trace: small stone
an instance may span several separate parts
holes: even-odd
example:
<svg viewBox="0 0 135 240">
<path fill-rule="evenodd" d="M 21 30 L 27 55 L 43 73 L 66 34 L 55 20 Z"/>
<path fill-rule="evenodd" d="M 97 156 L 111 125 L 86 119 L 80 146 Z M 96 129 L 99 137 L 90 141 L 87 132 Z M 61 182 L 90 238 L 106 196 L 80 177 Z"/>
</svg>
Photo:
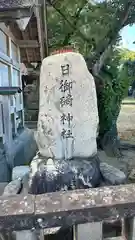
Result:
<svg viewBox="0 0 135 240">
<path fill-rule="evenodd" d="M 132 169 L 130 173 L 128 178 L 130 179 L 128 180 L 135 180 L 135 169 Z"/>
<path fill-rule="evenodd" d="M 22 185 L 20 180 L 16 179 L 17 180 L 12 181 L 5 187 L 4 191 L 3 196 L 10 196 L 18 194 L 20 192 Z"/>
<path fill-rule="evenodd" d="M 13 181 L 20 178 L 21 179 L 22 179 L 27 175 L 29 175 L 30 170 L 29 166 L 17 166 L 13 168 L 12 175 L 12 181 Z"/>
<path fill-rule="evenodd" d="M 106 182 L 111 184 L 114 185 L 121 184 L 126 182 L 126 175 L 124 174 L 125 173 L 116 168 L 106 163 L 102 162 L 101 164 L 100 162 L 100 170 L 103 177 Z"/>
</svg>

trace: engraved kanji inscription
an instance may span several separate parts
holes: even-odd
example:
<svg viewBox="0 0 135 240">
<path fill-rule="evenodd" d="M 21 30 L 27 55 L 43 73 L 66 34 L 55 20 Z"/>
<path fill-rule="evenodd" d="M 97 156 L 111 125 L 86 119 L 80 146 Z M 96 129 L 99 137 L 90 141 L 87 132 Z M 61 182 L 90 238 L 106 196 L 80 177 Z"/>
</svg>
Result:
<svg viewBox="0 0 135 240">
<path fill-rule="evenodd" d="M 61 69 L 62 73 L 63 76 L 68 75 L 69 75 L 69 64 L 63 64 L 65 65 L 61 65 Z"/>
<path fill-rule="evenodd" d="M 64 124 L 66 120 L 66 115 L 63 113 L 61 117 L 61 121 L 63 125 L 64 125 Z"/>
<path fill-rule="evenodd" d="M 66 130 L 64 129 L 62 129 L 61 136 L 64 138 L 66 138 Z"/>
<path fill-rule="evenodd" d="M 73 137 L 71 129 L 68 129 L 66 133 L 66 138 L 73 138 Z"/>
<path fill-rule="evenodd" d="M 61 80 L 60 84 L 60 88 L 58 88 L 62 91 L 60 92 L 64 92 L 69 91 L 67 92 L 71 93 L 72 85 L 72 81 L 68 82 L 66 79 L 65 81 Z"/>
<path fill-rule="evenodd" d="M 64 96 L 60 98 L 60 104 L 62 108 L 65 104 L 66 105 L 72 106 L 72 104 L 73 98 L 71 94 L 66 95 L 68 96 Z"/>
<path fill-rule="evenodd" d="M 65 97 L 61 97 L 60 100 L 60 105 L 62 108 L 65 104 Z"/>
<path fill-rule="evenodd" d="M 61 133 L 61 135 L 64 139 L 67 138 L 73 138 L 73 137 L 71 129 L 66 129 L 68 130 L 63 129 Z"/>
<path fill-rule="evenodd" d="M 67 116 L 68 125 L 69 129 L 71 126 L 71 122 L 73 119 L 73 117 L 69 112 Z"/>
<path fill-rule="evenodd" d="M 66 115 L 64 112 L 61 117 L 61 121 L 64 126 L 66 120 L 68 122 L 68 126 L 70 129 L 72 118 L 73 120 L 73 116 L 69 113 Z"/>
<path fill-rule="evenodd" d="M 65 97 L 65 101 L 66 105 L 72 106 L 72 104 L 73 98 L 71 94 L 69 94 Z"/>
</svg>

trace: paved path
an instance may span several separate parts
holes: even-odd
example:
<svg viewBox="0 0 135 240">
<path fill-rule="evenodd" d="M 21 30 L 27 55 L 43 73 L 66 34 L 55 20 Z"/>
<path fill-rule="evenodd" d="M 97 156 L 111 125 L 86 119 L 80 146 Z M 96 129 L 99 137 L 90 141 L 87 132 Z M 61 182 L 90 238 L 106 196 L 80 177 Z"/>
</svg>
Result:
<svg viewBox="0 0 135 240">
<path fill-rule="evenodd" d="M 122 105 L 120 114 L 118 120 L 117 124 L 120 137 L 124 140 L 131 140 L 135 141 L 135 105 Z"/>
</svg>

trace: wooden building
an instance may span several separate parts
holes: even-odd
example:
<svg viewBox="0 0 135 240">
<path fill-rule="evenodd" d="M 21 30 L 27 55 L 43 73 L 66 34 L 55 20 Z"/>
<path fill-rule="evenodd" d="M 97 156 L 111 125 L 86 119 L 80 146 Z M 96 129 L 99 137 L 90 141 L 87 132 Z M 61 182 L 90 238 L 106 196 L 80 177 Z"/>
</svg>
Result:
<svg viewBox="0 0 135 240">
<path fill-rule="evenodd" d="M 37 65 L 41 63 L 42 59 L 48 54 L 47 40 L 46 17 L 46 0 L 1 0 L 0 3 L 0 149 L 3 148 L 6 153 L 7 160 L 8 162 L 13 161 L 13 157 L 11 159 L 11 151 L 12 153 L 13 151 L 14 140 L 19 137 L 22 132 L 24 128 L 24 116 L 23 99 L 22 88 L 22 78 L 21 63 L 24 63 L 27 68 L 28 75 L 32 75 L 34 73 L 34 69 Z M 13 152 L 12 156 L 16 155 Z"/>
</svg>

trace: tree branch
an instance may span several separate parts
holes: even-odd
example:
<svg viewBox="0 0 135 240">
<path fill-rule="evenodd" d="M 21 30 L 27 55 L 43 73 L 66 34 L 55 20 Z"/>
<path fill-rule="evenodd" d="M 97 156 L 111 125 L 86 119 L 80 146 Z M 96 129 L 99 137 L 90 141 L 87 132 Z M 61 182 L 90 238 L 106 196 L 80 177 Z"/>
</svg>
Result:
<svg viewBox="0 0 135 240">
<path fill-rule="evenodd" d="M 98 75 L 104 63 L 108 56 L 113 44 L 114 44 L 117 38 L 119 32 L 122 28 L 128 19 L 130 11 L 133 6 L 134 2 L 134 0 L 133 0 L 129 2 L 128 1 L 125 7 L 124 13 L 119 17 L 120 20 L 115 22 L 113 30 L 111 29 L 108 33 L 106 37 L 107 39 L 108 37 L 108 44 L 107 46 L 103 48 L 102 52 L 100 52 L 100 56 L 98 60 L 97 60 L 92 69 L 94 75 Z M 117 13 L 118 15 L 118 12 Z"/>
<path fill-rule="evenodd" d="M 125 6 L 124 18 L 122 20 L 121 27 L 123 27 L 126 23 L 126 22 L 128 19 L 131 8 L 132 9 L 134 2 L 134 0 L 132 0 L 129 4 L 128 2 L 126 8 Z"/>
<path fill-rule="evenodd" d="M 110 44 L 105 50 L 102 54 L 99 59 L 94 65 L 92 71 L 92 72 L 94 76 L 98 76 L 99 73 L 104 64 L 105 61 L 109 55 L 112 49 L 112 44 Z"/>
<path fill-rule="evenodd" d="M 49 0 L 48 0 L 49 4 L 58 12 L 69 25 L 73 30 L 76 30 L 76 32 L 78 35 L 79 36 L 85 41 L 89 43 L 90 39 L 89 41 L 89 38 L 88 38 L 82 34 L 82 32 L 78 29 L 75 28 L 77 27 L 73 26 L 75 25 L 71 23 L 68 19 L 59 8 L 57 8 L 55 4 L 54 4 Z"/>
<path fill-rule="evenodd" d="M 79 18 L 79 17 L 81 13 L 81 12 L 87 3 L 87 0 L 85 0 L 80 8 L 78 9 L 73 17 L 74 19 L 75 17 L 74 23 L 73 21 L 74 29 L 74 30 L 72 29 L 65 37 L 64 42 L 63 40 L 63 45 L 67 45 L 69 40 L 74 33 L 74 31 L 75 30 L 76 30 L 77 25 Z"/>
</svg>

